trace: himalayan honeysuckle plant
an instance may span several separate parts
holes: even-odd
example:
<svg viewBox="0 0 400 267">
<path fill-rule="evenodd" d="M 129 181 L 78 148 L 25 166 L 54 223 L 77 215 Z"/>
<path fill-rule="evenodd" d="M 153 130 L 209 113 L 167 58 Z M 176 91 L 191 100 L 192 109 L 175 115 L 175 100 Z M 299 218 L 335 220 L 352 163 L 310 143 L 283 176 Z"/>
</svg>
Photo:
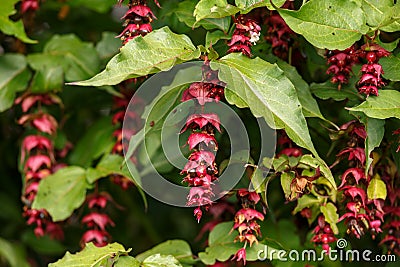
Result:
<svg viewBox="0 0 400 267">
<path fill-rule="evenodd" d="M 1 0 L 0 5 L 0 131 L 2 155 L 0 163 L 0 266 L 21 267 L 41 267 L 107 266 L 111 267 L 276 266 L 398 266 L 400 251 L 400 3 L 396 0 L 83 0 Z"/>
</svg>

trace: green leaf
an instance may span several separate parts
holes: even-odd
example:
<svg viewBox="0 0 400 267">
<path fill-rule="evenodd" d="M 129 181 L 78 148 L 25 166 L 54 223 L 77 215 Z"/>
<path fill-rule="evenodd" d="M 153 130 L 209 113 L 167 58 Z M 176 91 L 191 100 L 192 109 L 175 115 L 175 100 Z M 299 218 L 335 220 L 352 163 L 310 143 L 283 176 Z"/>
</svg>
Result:
<svg viewBox="0 0 400 267">
<path fill-rule="evenodd" d="M 32 93 L 44 93 L 54 91 L 59 91 L 62 89 L 64 81 L 63 70 L 64 69 L 60 66 L 53 66 L 49 67 L 45 67 L 37 71 L 34 76 L 32 81 L 31 88 Z"/>
<path fill-rule="evenodd" d="M 294 200 L 291 197 L 292 194 L 291 187 L 292 182 L 295 177 L 295 173 L 293 172 L 286 172 L 281 174 L 281 186 L 284 192 L 285 196 L 285 198 L 289 200 Z"/>
<path fill-rule="evenodd" d="M 393 117 L 400 119 L 400 92 L 393 90 L 380 90 L 379 96 L 370 96 L 362 103 L 356 107 L 346 108 L 351 111 L 359 111 L 365 113 L 369 117 L 379 119 L 384 119 L 388 118 Z"/>
<path fill-rule="evenodd" d="M 140 267 L 141 265 L 140 261 L 136 260 L 134 257 L 128 256 L 120 256 L 116 262 L 115 262 L 113 267 Z"/>
<path fill-rule="evenodd" d="M 351 101 L 356 101 L 360 100 L 360 96 L 354 86 L 350 86 L 344 85 L 339 91 L 337 84 L 335 84 L 331 83 L 330 80 L 327 81 L 323 83 L 313 83 L 310 85 L 310 89 L 313 94 L 317 97 L 321 99 L 326 100 L 331 98 L 336 101 L 342 101 L 346 99 L 347 99 Z"/>
<path fill-rule="evenodd" d="M 376 119 L 367 117 L 363 113 L 359 113 L 355 115 L 357 116 L 360 121 L 365 125 L 365 129 L 367 133 L 367 137 L 365 143 L 366 165 L 365 170 L 366 178 L 368 175 L 368 173 L 371 165 L 373 161 L 373 158 L 371 158 L 371 153 L 375 148 L 379 146 L 384 136 L 385 128 L 384 129 L 385 121 L 385 120 Z"/>
<path fill-rule="evenodd" d="M 384 26 L 388 24 L 392 21 L 394 16 L 396 15 L 393 0 L 363 0 L 361 6 L 363 10 L 366 15 L 366 21 L 367 25 L 371 27 L 374 30 L 378 29 L 382 26 Z"/>
<path fill-rule="evenodd" d="M 400 15 L 399 17 L 400 11 L 400 4 L 398 1 L 391 9 L 391 15 L 392 23 L 389 23 L 389 24 L 380 28 L 380 30 L 387 32 L 393 32 L 400 31 Z M 387 14 L 384 15 L 387 16 Z"/>
<path fill-rule="evenodd" d="M 109 244 L 103 247 L 97 247 L 92 243 L 87 243 L 84 249 L 76 254 L 66 253 L 63 258 L 54 263 L 51 263 L 47 266 L 52 267 L 98 267 L 105 266 L 104 263 L 111 261 L 111 265 L 122 255 L 127 255 L 131 249 L 126 250 L 121 244 L 115 243 Z"/>
<path fill-rule="evenodd" d="M 240 9 L 234 6 L 229 4 L 226 0 L 217 0 L 213 1 L 205 0 L 200 0 L 197 4 L 194 11 L 193 15 L 195 16 L 197 22 L 198 21 L 199 21 L 206 18 L 221 18 L 233 15 L 240 11 Z"/>
<path fill-rule="evenodd" d="M 105 70 L 88 80 L 79 82 L 69 83 L 72 85 L 91 86 L 114 85 L 119 83 L 127 79 L 143 76 L 161 71 L 168 70 L 175 65 L 199 57 L 200 53 L 194 46 L 189 38 L 185 35 L 180 35 L 173 33 L 167 26 L 150 33 L 144 37 L 140 36 L 130 41 L 122 48 L 119 53 L 110 60 Z"/>
<path fill-rule="evenodd" d="M 4 111 L 12 106 L 17 92 L 23 91 L 27 86 L 30 79 L 31 75 L 30 71 L 26 68 L 27 66 L 26 60 L 24 56 L 19 54 L 6 54 L 0 57 L 0 112 Z"/>
<path fill-rule="evenodd" d="M 335 49 L 344 50 L 360 39 L 362 35 L 367 33 L 368 28 L 365 24 L 365 16 L 361 8 L 355 3 L 351 1 L 335 0 L 313 0 L 306 3 L 297 11 L 282 9 L 277 10 L 291 29 L 297 33 L 302 35 L 313 45 L 320 48 Z"/>
<path fill-rule="evenodd" d="M 118 34 L 111 32 L 104 32 L 103 31 L 101 40 L 97 43 L 95 47 L 98 54 L 102 60 L 107 59 L 107 60 L 119 52 L 119 50 L 122 45 L 121 40 L 114 37 Z"/>
<path fill-rule="evenodd" d="M 246 103 L 249 107 L 255 117 L 263 117 L 270 127 L 284 128 L 288 135 L 296 144 L 309 150 L 316 155 L 318 155 L 312 143 L 305 118 L 302 112 L 302 107 L 298 99 L 296 91 L 293 85 L 280 68 L 276 65 L 271 64 L 259 58 L 251 59 L 238 53 L 233 53 L 221 58 L 218 62 L 212 62 L 212 68 L 219 68 L 219 78 L 227 84 L 226 100 L 231 104 L 236 104 L 234 94 L 238 95 L 242 100 L 240 104 Z M 273 124 L 273 119 L 275 119 L 275 127 Z"/>
<path fill-rule="evenodd" d="M 31 39 L 27 36 L 25 32 L 24 27 L 22 20 L 16 21 L 12 21 L 9 17 L 12 15 L 16 14 L 17 12 L 14 7 L 17 2 L 19 2 L 19 0 L 2 0 L 0 11 L 0 31 L 8 35 L 12 35 L 16 37 L 22 41 L 26 43 L 36 43 L 38 42 Z"/>
<path fill-rule="evenodd" d="M 379 62 L 382 66 L 384 72 L 383 76 L 387 79 L 391 80 L 392 81 L 400 81 L 400 54 L 396 55 L 398 56 L 390 55 L 389 57 L 381 58 Z"/>
<path fill-rule="evenodd" d="M 224 39 L 227 40 L 231 38 L 222 31 L 216 30 L 217 31 L 209 32 L 209 30 L 206 34 L 206 40 L 205 45 L 207 46 L 211 46 L 215 44 L 220 40 Z"/>
<path fill-rule="evenodd" d="M 197 22 L 193 14 L 197 3 L 198 2 L 190 0 L 186 0 L 179 3 L 173 13 L 178 17 L 178 20 L 184 23 L 189 27 L 194 28 L 201 26 L 207 30 L 219 29 L 226 33 L 229 29 L 231 22 L 231 17 L 217 18 L 207 18 Z"/>
<path fill-rule="evenodd" d="M 292 213 L 295 214 L 299 212 L 305 208 L 310 208 L 313 206 L 320 206 L 321 202 L 321 199 L 319 199 L 311 195 L 303 195 L 303 196 L 299 198 L 296 206 Z"/>
<path fill-rule="evenodd" d="M 71 7 L 75 7 L 77 8 L 82 7 L 82 6 L 100 13 L 105 13 L 109 11 L 116 3 L 116 1 L 114 0 L 69 0 L 68 3 Z"/>
<path fill-rule="evenodd" d="M 243 247 L 243 244 L 239 242 L 234 242 L 234 240 L 237 235 L 237 231 L 231 231 L 233 224 L 232 222 L 225 222 L 221 223 L 214 227 L 209 236 L 209 242 L 208 246 L 204 252 L 199 252 L 199 257 L 202 262 L 207 265 L 213 265 L 217 260 L 223 262 L 231 258 L 239 249 Z M 264 249 L 272 250 L 281 251 L 263 244 L 266 243 L 262 241 L 257 244 L 255 242 L 251 247 L 249 246 L 246 247 L 246 261 L 254 261 L 258 260 L 258 253 L 260 250 L 264 251 Z M 277 253 L 274 253 L 273 257 L 277 257 Z"/>
<path fill-rule="evenodd" d="M 335 189 L 337 188 L 335 180 L 332 174 L 330 169 L 322 159 L 316 158 L 309 154 L 307 154 L 302 156 L 299 162 L 299 168 L 301 167 L 300 165 L 303 164 L 315 169 L 319 168 L 322 174 L 330 183 L 333 187 Z"/>
<path fill-rule="evenodd" d="M 9 263 L 11 267 L 28 267 L 31 265 L 26 261 L 26 257 L 25 252 L 21 247 L 6 240 L 2 238 L 0 238 L 0 262 L 2 262 L 1 259 L 5 258 L 8 263 Z"/>
<path fill-rule="evenodd" d="M 375 199 L 381 199 L 385 200 L 387 195 L 387 189 L 385 183 L 383 182 L 378 174 L 376 174 L 371 180 L 369 184 L 367 189 L 367 193 L 368 199 L 372 200 Z"/>
<path fill-rule="evenodd" d="M 28 230 L 24 232 L 21 237 L 21 241 L 28 246 L 31 250 L 35 251 L 35 253 L 42 255 L 53 255 L 58 257 L 60 255 L 65 252 L 66 248 L 61 244 L 59 240 L 54 239 L 48 235 L 43 236 L 39 238 L 35 235 L 33 231 L 26 229 Z"/>
<path fill-rule="evenodd" d="M 86 174 L 87 183 L 92 184 L 100 178 L 108 176 L 112 174 L 118 174 L 125 177 L 130 178 L 131 176 L 130 172 L 125 164 L 125 160 L 122 156 L 114 154 L 106 154 L 97 165 L 96 168 L 91 168 L 87 169 Z"/>
<path fill-rule="evenodd" d="M 296 68 L 283 61 L 279 60 L 276 62 L 280 69 L 284 71 L 285 74 L 293 84 L 295 88 L 301 105 L 303 109 L 303 114 L 307 117 L 316 117 L 321 119 L 327 121 L 321 113 L 316 100 L 313 97 L 311 93 L 308 85 L 299 74 L 296 69 Z"/>
<path fill-rule="evenodd" d="M 143 261 L 141 266 L 144 267 L 182 267 L 182 266 L 177 259 L 170 255 L 164 255 L 157 254 L 150 256 Z"/>
<path fill-rule="evenodd" d="M 99 71 L 100 61 L 98 54 L 92 43 L 82 42 L 79 38 L 72 34 L 66 35 L 54 35 L 46 44 L 43 50 L 43 53 L 33 53 L 28 56 L 28 64 L 35 70 L 48 70 L 62 66 L 64 72 L 66 81 L 70 81 L 89 78 Z"/>
<path fill-rule="evenodd" d="M 337 209 L 335 205 L 330 202 L 325 205 L 326 206 L 321 206 L 321 211 L 323 214 L 325 218 L 326 222 L 328 222 L 330 225 L 332 229 L 333 233 L 337 235 L 339 232 L 339 231 L 336 224 L 339 218 L 339 216 L 337 213 Z"/>
<path fill-rule="evenodd" d="M 276 9 L 272 6 L 271 1 L 272 0 L 235 0 L 235 3 L 237 7 L 241 9 L 241 13 L 247 13 L 256 8 L 261 7 L 266 7 L 271 10 L 272 10 Z M 278 7 L 282 6 L 285 2 L 285 0 L 275 0 L 273 1 L 272 1 L 274 5 Z"/>
<path fill-rule="evenodd" d="M 136 260 L 142 261 L 149 257 L 150 256 L 155 254 L 170 255 L 174 256 L 177 259 L 181 262 L 184 263 L 192 260 L 192 253 L 191 249 L 189 245 L 186 241 L 182 240 L 168 240 L 136 256 Z"/>
<path fill-rule="evenodd" d="M 69 217 L 75 209 L 81 206 L 85 199 L 87 186 L 85 171 L 84 169 L 76 166 L 71 166 L 60 169 L 55 173 L 48 176 L 40 182 L 37 195 L 33 203 L 33 209 L 46 209 L 49 213 L 54 221 L 62 221 Z"/>
<path fill-rule="evenodd" d="M 72 165 L 77 165 L 85 167 L 91 166 L 92 161 L 98 158 L 104 154 L 110 152 L 115 143 L 115 140 L 112 134 L 114 132 L 115 128 L 112 123 L 112 117 L 102 117 L 87 129 L 84 131 L 84 135 L 82 137 L 77 143 L 69 156 L 69 163 Z"/>
</svg>

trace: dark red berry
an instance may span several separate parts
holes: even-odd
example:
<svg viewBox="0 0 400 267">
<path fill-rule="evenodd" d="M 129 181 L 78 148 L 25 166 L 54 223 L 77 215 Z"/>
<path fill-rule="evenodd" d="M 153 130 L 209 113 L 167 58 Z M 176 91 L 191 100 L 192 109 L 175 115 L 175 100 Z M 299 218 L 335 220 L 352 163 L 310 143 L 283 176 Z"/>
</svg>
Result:
<svg viewBox="0 0 400 267">
<path fill-rule="evenodd" d="M 371 51 L 367 53 L 366 58 L 369 63 L 372 63 L 376 61 L 376 56 L 375 52 L 371 52 Z"/>
</svg>

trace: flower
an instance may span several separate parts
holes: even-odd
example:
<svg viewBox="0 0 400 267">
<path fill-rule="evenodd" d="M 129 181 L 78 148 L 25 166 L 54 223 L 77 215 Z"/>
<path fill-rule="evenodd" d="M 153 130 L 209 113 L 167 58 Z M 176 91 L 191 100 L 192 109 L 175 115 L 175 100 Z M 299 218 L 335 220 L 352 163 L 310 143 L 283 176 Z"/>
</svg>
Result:
<svg viewBox="0 0 400 267">
<path fill-rule="evenodd" d="M 236 252 L 232 258 L 232 260 L 235 260 L 239 262 L 239 261 L 243 260 L 243 263 L 246 264 L 246 252 L 245 248 L 242 248 L 240 249 Z"/>
<path fill-rule="evenodd" d="M 105 228 L 108 224 L 112 226 L 115 226 L 114 222 L 110 219 L 108 215 L 95 212 L 93 212 L 87 215 L 82 218 L 82 223 L 85 223 L 88 227 L 92 227 L 96 226 L 100 228 L 101 230 L 105 230 Z"/>
</svg>

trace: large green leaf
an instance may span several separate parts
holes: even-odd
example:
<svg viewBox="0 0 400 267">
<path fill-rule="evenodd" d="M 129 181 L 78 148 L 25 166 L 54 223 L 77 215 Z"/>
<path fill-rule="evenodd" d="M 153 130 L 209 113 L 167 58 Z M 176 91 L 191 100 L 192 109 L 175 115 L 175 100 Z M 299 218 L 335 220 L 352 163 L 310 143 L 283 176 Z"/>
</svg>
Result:
<svg viewBox="0 0 400 267">
<path fill-rule="evenodd" d="M 30 71 L 26 67 L 27 65 L 25 57 L 23 55 L 15 54 L 6 54 L 0 57 L 0 112 L 4 111 L 12 106 L 17 92 L 23 91 L 27 86 L 31 75 Z"/>
<path fill-rule="evenodd" d="M 369 117 L 379 119 L 384 119 L 388 118 L 393 117 L 400 119 L 400 92 L 393 90 L 380 90 L 379 96 L 369 96 L 366 101 L 357 106 L 352 108 L 348 108 L 349 110 L 354 111 L 359 111 L 365 113 Z"/>
<path fill-rule="evenodd" d="M 84 249 L 76 254 L 66 253 L 63 258 L 54 263 L 51 263 L 47 266 L 52 267 L 92 267 L 111 266 L 120 256 L 127 255 L 131 249 L 126 250 L 121 244 L 115 243 L 109 244 L 103 247 L 97 247 L 92 243 L 87 243 Z M 106 264 L 110 263 L 111 260 L 111 265 Z"/>
<path fill-rule="evenodd" d="M 154 247 L 140 254 L 135 257 L 137 260 L 142 261 L 154 254 L 168 255 L 172 255 L 173 256 L 177 259 L 183 264 L 192 261 L 192 253 L 191 249 L 189 245 L 186 241 L 180 240 L 169 240 L 167 241 L 157 245 Z"/>
<path fill-rule="evenodd" d="M 12 35 L 16 37 L 22 41 L 26 43 L 35 43 L 37 42 L 33 40 L 28 37 L 25 32 L 24 27 L 22 20 L 16 21 L 12 20 L 8 17 L 17 13 L 17 12 L 14 7 L 16 3 L 20 1 L 21 0 L 2 0 L 1 4 L 0 13 L 0 31 L 8 35 Z"/>
<path fill-rule="evenodd" d="M 281 6 L 285 3 L 286 0 L 273 0 L 275 1 L 267 0 L 235 0 L 235 3 L 237 7 L 241 9 L 241 13 L 247 13 L 254 9 L 254 8 L 263 7 L 265 6 L 269 8 L 267 9 L 273 10 L 274 8 L 271 2 L 275 5 L 274 6 L 280 7 Z"/>
<path fill-rule="evenodd" d="M 173 33 L 167 26 L 150 33 L 144 37 L 139 36 L 129 42 L 122 48 L 119 53 L 110 60 L 105 70 L 88 80 L 84 81 L 71 83 L 72 85 L 91 86 L 114 85 L 119 83 L 127 79 L 143 76 L 161 71 L 169 70 L 174 65 L 199 57 L 200 53 L 194 46 L 189 38 L 185 35 L 180 35 Z"/>
<path fill-rule="evenodd" d="M 46 209 L 49 213 L 54 221 L 62 221 L 69 217 L 75 209 L 81 206 L 85 199 L 87 189 L 88 185 L 86 181 L 85 169 L 75 166 L 71 166 L 60 169 L 55 173 L 48 176 L 40 182 L 37 195 L 33 203 L 33 209 Z"/>
<path fill-rule="evenodd" d="M 243 244 L 239 242 L 235 242 L 234 240 L 237 235 L 237 231 L 231 231 L 233 226 L 233 222 L 225 222 L 221 223 L 214 227 L 209 236 L 208 242 L 208 246 L 205 251 L 199 253 L 199 257 L 202 262 L 207 265 L 213 265 L 217 260 L 223 262 L 227 260 L 233 256 L 239 249 L 243 247 Z M 250 261 L 254 261 L 258 260 L 258 252 L 267 249 L 270 251 L 274 250 L 277 252 L 281 250 L 269 247 L 261 242 L 257 243 L 259 244 L 254 243 L 251 247 L 249 246 L 246 247 L 246 260 Z M 274 252 L 273 257 L 275 257 L 279 254 Z"/>
<path fill-rule="evenodd" d="M 387 26 L 383 25 L 383 27 L 379 28 L 383 31 L 388 32 L 393 32 L 400 31 L 400 4 L 397 0 L 397 2 L 391 9 L 389 14 L 392 16 L 392 20 L 393 22 L 388 24 Z M 384 14 L 384 17 L 388 16 L 388 14 Z M 394 1 L 389 1 L 392 2 L 391 4 L 393 4 L 393 2 Z M 386 2 L 390 0 L 388 0 L 384 1 Z"/>
<path fill-rule="evenodd" d="M 291 29 L 297 33 L 303 35 L 310 43 L 319 48 L 336 49 L 344 50 L 360 39 L 363 34 L 367 33 L 368 29 L 366 25 L 365 15 L 361 8 L 353 1 L 335 0 L 311 0 L 303 5 L 298 11 L 279 9 L 279 13 Z"/>
<path fill-rule="evenodd" d="M 392 22 L 394 16 L 396 15 L 393 0 L 362 0 L 362 8 L 366 16 L 366 21 L 367 25 L 374 29 L 378 29 L 382 26 L 385 26 L 391 22 Z"/>
<path fill-rule="evenodd" d="M 223 81 L 227 83 L 228 90 L 226 94 L 227 101 L 232 104 L 236 104 L 237 96 L 241 99 L 239 107 L 243 107 L 244 104 L 249 107 L 255 117 L 264 117 L 269 125 L 273 127 L 273 118 L 277 128 L 284 128 L 291 139 L 300 146 L 305 148 L 317 155 L 316 151 L 311 140 L 305 118 L 302 112 L 302 107 L 297 96 L 296 90 L 290 80 L 285 76 L 283 71 L 275 64 L 271 64 L 259 58 L 251 59 L 240 54 L 232 53 L 220 59 L 218 63 L 214 62 L 212 64 L 213 68 L 219 68 L 219 78 Z"/>
<path fill-rule="evenodd" d="M 387 79 L 391 80 L 392 81 L 400 81 L 400 54 L 396 56 L 392 55 L 388 57 L 382 58 L 381 58 L 379 62 L 382 66 L 384 72 L 383 76 Z"/>
<path fill-rule="evenodd" d="M 43 50 L 43 53 L 36 53 L 28 55 L 28 64 L 35 70 L 46 70 L 50 71 L 61 66 L 64 72 L 66 81 L 71 81 L 75 80 L 86 79 L 92 76 L 98 72 L 100 67 L 100 60 L 96 50 L 91 43 L 82 42 L 79 38 L 72 34 L 66 35 L 54 35 L 46 44 Z"/>
<path fill-rule="evenodd" d="M 221 18 L 233 15 L 240 11 L 240 9 L 239 8 L 229 4 L 226 0 L 217 0 L 213 1 L 207 0 L 200 0 L 197 4 L 193 13 L 196 19 L 196 21 L 199 21 L 206 18 Z"/>
<path fill-rule="evenodd" d="M 200 21 L 196 22 L 196 19 L 193 14 L 197 3 L 191 0 L 186 0 L 179 3 L 174 11 L 179 20 L 184 23 L 189 27 L 193 28 L 201 26 L 208 30 L 215 29 L 219 29 L 224 32 L 228 32 L 231 22 L 231 17 L 217 18 L 207 18 Z"/>
<path fill-rule="evenodd" d="M 25 251 L 19 246 L 1 238 L 0 237 L 0 262 L 4 262 L 1 259 L 5 258 L 8 263 L 9 263 L 10 267 L 29 267 L 30 265 L 26 260 L 26 258 Z"/>
</svg>

